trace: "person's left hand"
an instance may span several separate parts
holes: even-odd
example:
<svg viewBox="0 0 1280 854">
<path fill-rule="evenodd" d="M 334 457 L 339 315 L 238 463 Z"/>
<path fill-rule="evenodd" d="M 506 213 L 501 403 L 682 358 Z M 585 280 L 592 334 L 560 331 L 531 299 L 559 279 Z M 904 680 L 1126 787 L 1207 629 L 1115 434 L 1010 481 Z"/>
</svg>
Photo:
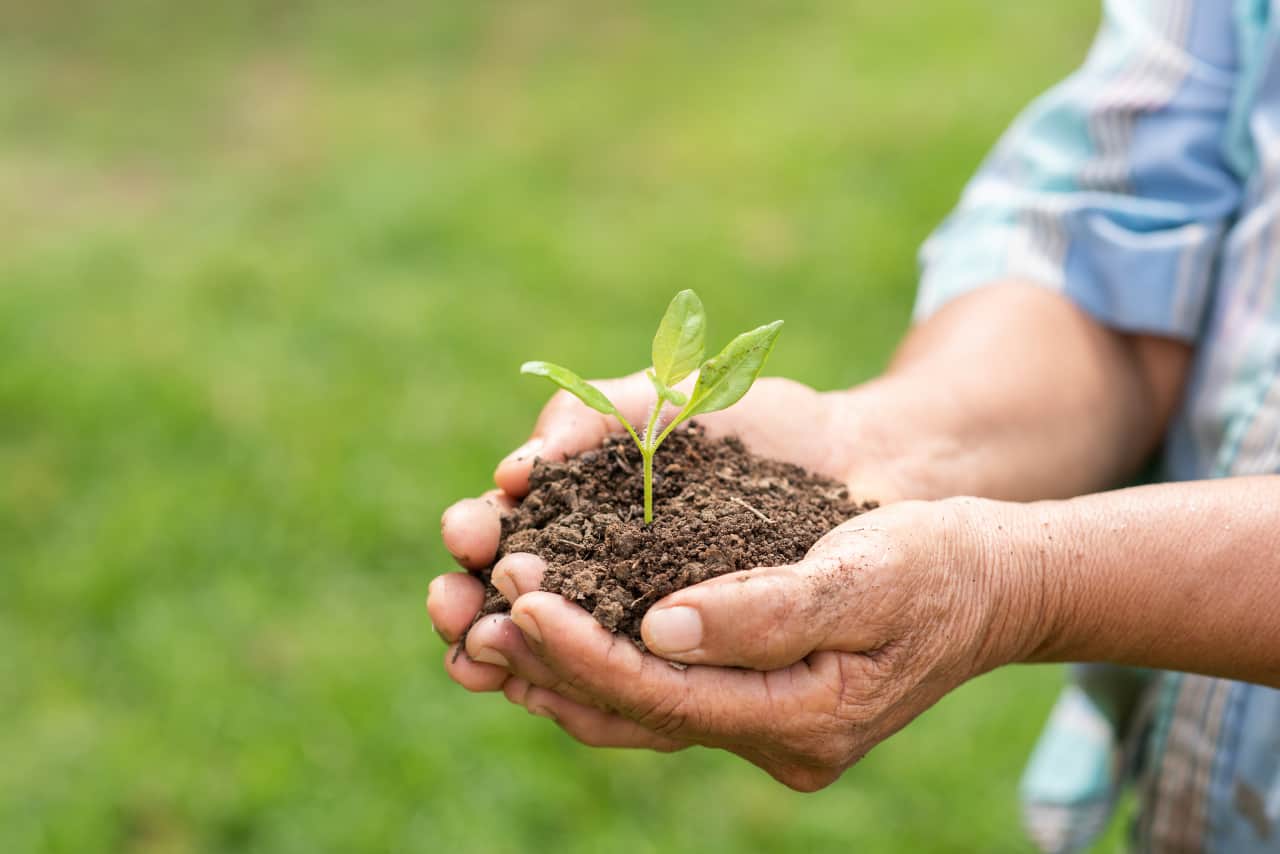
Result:
<svg viewBox="0 0 1280 854">
<path fill-rule="evenodd" d="M 791 788 L 810 792 L 830 784 L 868 751 L 967 679 L 1025 655 L 1033 641 L 1027 614 L 1043 590 L 1036 566 L 1021 566 L 997 532 L 1009 533 L 1012 506 L 973 498 L 933 502 L 903 502 L 859 516 L 826 535 L 797 565 L 756 569 L 723 576 L 672 594 L 651 608 L 641 628 L 651 656 L 597 624 L 584 610 L 557 595 L 538 591 L 542 562 L 531 555 L 513 555 L 496 566 L 495 582 L 514 603 L 509 621 L 495 615 L 492 630 L 472 632 L 467 652 L 491 661 L 495 652 L 514 674 L 502 687 L 508 699 L 554 721 L 584 744 L 671 750 L 693 744 L 722 748 L 748 759 Z M 657 656 L 690 666 L 678 670 Z"/>
</svg>

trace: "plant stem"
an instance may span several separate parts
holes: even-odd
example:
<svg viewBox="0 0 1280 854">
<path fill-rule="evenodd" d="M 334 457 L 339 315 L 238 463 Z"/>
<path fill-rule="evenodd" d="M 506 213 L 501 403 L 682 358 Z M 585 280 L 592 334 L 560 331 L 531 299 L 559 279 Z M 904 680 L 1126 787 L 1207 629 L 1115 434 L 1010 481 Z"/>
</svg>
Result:
<svg viewBox="0 0 1280 854">
<path fill-rule="evenodd" d="M 639 449 L 640 448 L 643 452 L 644 444 L 633 427 L 626 419 L 619 415 L 618 417 L 620 421 Z"/>
<path fill-rule="evenodd" d="M 662 398 L 655 400 L 644 436 L 644 447 L 650 451 L 656 450 L 655 433 L 659 415 L 662 405 Z"/>
<path fill-rule="evenodd" d="M 652 500 L 653 458 L 657 445 L 655 433 L 658 420 L 663 401 L 659 396 L 653 406 L 644 436 L 644 442 L 641 446 L 641 451 L 644 464 L 643 478 L 644 490 L 644 521 L 646 525 L 651 524 L 653 519 Z"/>
<path fill-rule="evenodd" d="M 654 451 L 665 439 L 684 419 L 684 410 L 671 420 L 666 427 L 658 437 L 653 447 Z"/>
<path fill-rule="evenodd" d="M 644 469 L 643 473 L 644 485 L 644 522 L 647 526 L 653 522 L 653 501 L 652 488 L 653 466 L 653 452 L 642 451 Z"/>
</svg>

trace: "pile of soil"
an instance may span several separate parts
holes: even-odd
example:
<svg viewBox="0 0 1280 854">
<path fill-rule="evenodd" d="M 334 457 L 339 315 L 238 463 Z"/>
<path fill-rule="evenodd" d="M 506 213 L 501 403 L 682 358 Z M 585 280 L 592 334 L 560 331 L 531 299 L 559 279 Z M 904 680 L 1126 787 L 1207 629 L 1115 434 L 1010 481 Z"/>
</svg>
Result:
<svg viewBox="0 0 1280 854">
<path fill-rule="evenodd" d="M 531 490 L 515 510 L 503 516 L 498 557 L 517 552 L 535 553 L 549 564 L 541 587 L 578 603 L 604 626 L 633 640 L 643 650 L 639 625 L 650 606 L 672 592 L 722 574 L 756 567 L 794 564 L 827 532 L 851 517 L 876 507 L 876 502 L 854 502 L 842 484 L 796 466 L 750 454 L 736 437 L 709 439 L 695 423 L 670 435 L 654 458 L 654 524 L 643 525 L 642 463 L 638 449 L 625 433 L 608 438 L 600 448 L 559 464 L 536 460 L 531 476 Z M 509 610 L 509 603 L 489 581 L 490 570 L 479 572 L 488 589 L 481 616 Z"/>
</svg>

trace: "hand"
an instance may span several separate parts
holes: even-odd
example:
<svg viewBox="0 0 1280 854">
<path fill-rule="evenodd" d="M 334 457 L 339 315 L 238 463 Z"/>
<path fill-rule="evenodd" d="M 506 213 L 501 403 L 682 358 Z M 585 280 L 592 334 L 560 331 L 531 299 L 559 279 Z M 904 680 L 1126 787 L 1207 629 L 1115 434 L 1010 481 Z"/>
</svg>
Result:
<svg viewBox="0 0 1280 854">
<path fill-rule="evenodd" d="M 847 483 L 856 498 L 873 498 L 884 502 L 903 494 L 883 461 L 895 458 L 888 444 L 871 439 L 872 432 L 857 422 L 857 411 L 846 393 L 824 394 L 784 378 L 760 379 L 733 408 L 697 418 L 710 435 L 737 434 L 753 452 L 798 464 Z M 617 420 L 597 413 L 562 391 L 554 395 L 538 419 L 531 439 L 499 463 L 494 477 L 498 488 L 477 499 L 466 499 L 447 509 L 441 524 L 445 545 L 463 567 L 474 570 L 490 566 L 495 556 L 500 535 L 499 514 L 526 493 L 534 459 L 560 460 L 600 445 L 605 437 L 622 429 Z M 482 585 L 464 572 L 438 576 L 432 583 L 427 606 L 434 626 L 451 645 L 469 625 L 483 603 Z M 632 423 L 643 422 L 654 397 L 652 386 L 642 373 L 625 378 L 596 382 Z M 482 652 L 477 662 L 455 657 L 452 645 L 447 655 L 452 676 L 470 690 L 498 690 L 508 674 Z M 490 620 L 476 630 L 486 637 Z M 871 465 L 861 465 L 863 459 L 877 461 Z"/>
<path fill-rule="evenodd" d="M 905 455 L 894 450 L 894 441 L 858 419 L 860 410 L 876 411 L 875 405 L 860 407 L 849 392 L 823 394 L 785 379 L 761 379 L 734 408 L 698 418 L 710 435 L 737 434 L 754 452 L 790 461 L 844 481 L 855 496 L 886 501 L 912 493 L 888 463 Z M 535 457 L 556 460 L 596 447 L 607 435 L 622 430 L 617 421 L 590 410 L 568 394 L 555 394 L 537 421 L 532 438 L 500 463 L 494 476 L 499 489 L 454 505 L 443 515 L 442 532 L 446 546 L 463 567 L 477 569 L 489 566 L 495 557 L 500 533 L 499 514 L 528 491 L 528 479 Z M 483 586 L 468 573 L 450 573 L 432 580 L 427 605 L 432 622 L 446 643 L 445 666 L 452 678 L 471 691 L 507 690 L 508 697 L 519 701 L 527 680 L 511 679 L 513 657 L 528 663 L 531 657 L 520 633 L 507 615 L 493 615 L 479 622 L 468 635 L 467 655 L 456 655 L 456 641 L 471 623 L 483 603 Z M 512 602 L 520 593 L 539 588 L 543 564 L 531 555 L 510 555 L 494 568 L 493 581 Z M 652 386 L 641 373 L 631 377 L 597 383 L 631 421 L 642 421 L 653 398 Z M 609 733 L 633 730 L 630 722 L 581 704 L 578 719 L 592 721 L 590 737 L 611 743 Z M 669 738 L 645 740 L 644 746 L 667 750 L 682 746 Z M 582 693 L 562 689 L 564 698 L 588 701 Z M 543 711 L 543 706 L 527 705 L 533 711 Z M 543 684 L 552 678 L 542 672 Z"/>
<path fill-rule="evenodd" d="M 493 616 L 484 636 L 473 630 L 467 649 L 488 651 L 506 662 L 505 695 L 531 712 L 556 720 L 569 734 L 589 745 L 671 750 L 692 744 L 723 748 L 744 757 L 792 788 L 808 792 L 826 786 L 873 747 L 967 679 L 1021 656 L 1031 641 L 1027 606 L 1039 601 L 1036 567 L 1012 571 L 1007 547 L 990 536 L 1009 524 L 1015 505 L 956 498 L 948 501 L 899 503 L 852 519 L 823 538 L 799 564 L 733 573 L 675 593 L 653 606 L 642 626 L 645 642 L 656 655 L 691 666 L 680 671 L 599 626 L 584 610 L 558 596 L 537 591 L 542 562 L 530 555 L 512 555 L 498 564 L 513 605 L 511 618 Z"/>
</svg>

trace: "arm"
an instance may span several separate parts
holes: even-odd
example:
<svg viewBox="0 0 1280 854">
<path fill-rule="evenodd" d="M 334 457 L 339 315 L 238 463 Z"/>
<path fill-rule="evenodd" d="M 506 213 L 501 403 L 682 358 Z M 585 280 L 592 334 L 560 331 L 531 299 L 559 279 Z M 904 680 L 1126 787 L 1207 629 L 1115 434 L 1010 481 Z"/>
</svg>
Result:
<svg viewBox="0 0 1280 854">
<path fill-rule="evenodd" d="M 1273 509 L 1280 505 L 1280 476 L 1143 487 L 1064 501 L 1025 504 L 966 498 L 896 504 L 859 517 L 828 534 L 800 564 L 730 574 L 674 593 L 648 613 L 643 630 L 649 649 L 690 667 L 677 672 L 604 630 L 576 606 L 536 589 L 536 573 L 528 573 L 511 615 L 531 650 L 512 659 L 518 673 L 504 687 L 510 699 L 551 718 L 586 743 L 671 749 L 692 743 L 730 749 L 796 789 L 819 789 L 958 684 L 999 666 L 1022 661 L 1112 661 L 1241 679 L 1280 687 L 1280 534 Z"/>
<path fill-rule="evenodd" d="M 934 448 L 925 464 L 942 474 L 925 497 L 964 493 L 1024 499 L 1069 495 L 1114 486 L 1151 450 L 1176 400 L 1186 371 L 1187 349 L 1173 342 L 1195 341 L 1210 297 L 1219 243 L 1239 207 L 1248 155 L 1237 91 L 1238 38 L 1230 5 L 1205 2 L 1155 4 L 1108 0 L 1098 39 L 1081 69 L 1023 111 L 972 180 L 955 211 L 925 244 L 923 277 L 915 317 L 926 322 L 912 334 L 895 360 L 888 381 L 914 376 L 929 401 L 914 408 L 943 437 L 921 437 Z M 1039 288 L 1041 298 L 984 295 L 1012 283 Z M 891 409 L 913 407 L 904 386 L 904 395 L 888 395 Z M 951 407 L 932 399 L 949 395 Z"/>
<path fill-rule="evenodd" d="M 1014 518 L 1013 561 L 1005 561 L 1001 571 L 1013 585 L 1027 571 L 1037 578 L 1038 593 L 1024 593 L 1018 606 L 1026 639 L 1007 656 L 1012 661 L 1108 661 L 1211 675 L 1280 687 L 1280 475 L 1140 487 L 1065 501 L 1003 507 Z"/>
<path fill-rule="evenodd" d="M 1005 282 L 964 295 L 915 328 L 900 347 L 886 376 L 838 396 L 855 420 L 851 432 L 866 451 L 879 456 L 893 480 L 892 493 L 904 498 L 935 498 L 963 494 L 1021 500 L 1068 496 L 1114 486 L 1133 474 L 1153 451 L 1176 405 L 1189 362 L 1190 348 L 1180 342 L 1151 336 L 1122 334 L 1106 329 L 1060 295 L 1024 282 Z M 882 454 L 889 440 L 867 441 L 885 432 L 895 437 L 893 455 Z M 848 479 L 856 485 L 858 458 Z"/>
</svg>

